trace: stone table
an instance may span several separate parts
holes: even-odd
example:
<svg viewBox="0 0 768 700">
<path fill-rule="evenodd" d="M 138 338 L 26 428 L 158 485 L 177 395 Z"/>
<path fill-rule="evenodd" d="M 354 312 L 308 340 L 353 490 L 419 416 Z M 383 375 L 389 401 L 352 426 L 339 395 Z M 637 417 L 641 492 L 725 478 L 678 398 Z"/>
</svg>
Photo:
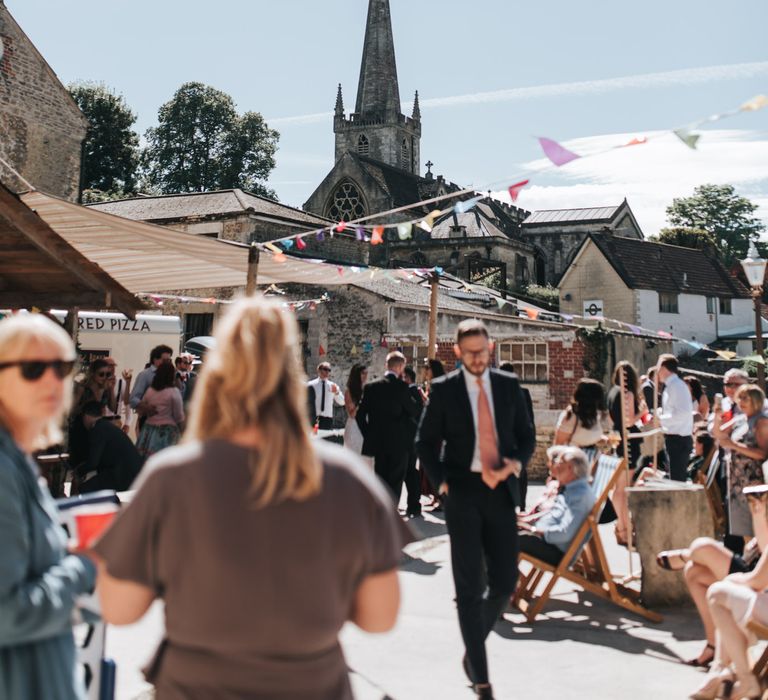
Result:
<svg viewBox="0 0 768 700">
<path fill-rule="evenodd" d="M 681 572 L 666 571 L 657 565 L 656 556 L 660 551 L 687 547 L 696 537 L 714 537 L 714 525 L 704 486 L 673 482 L 662 486 L 649 485 L 628 488 L 629 507 L 637 536 L 635 546 L 640 557 L 642 569 L 641 592 L 643 603 L 649 607 L 688 605 L 691 601 Z"/>
</svg>

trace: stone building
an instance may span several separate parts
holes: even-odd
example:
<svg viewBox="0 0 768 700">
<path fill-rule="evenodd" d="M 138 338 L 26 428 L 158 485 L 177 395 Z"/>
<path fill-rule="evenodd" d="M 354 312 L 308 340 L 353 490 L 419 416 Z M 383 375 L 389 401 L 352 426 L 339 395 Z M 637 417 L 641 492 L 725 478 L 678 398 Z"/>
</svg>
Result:
<svg viewBox="0 0 768 700">
<path fill-rule="evenodd" d="M 79 197 L 82 145 L 87 129 L 87 120 L 49 65 L 11 15 L 4 2 L 0 0 L 0 158 L 5 160 L 30 183 L 39 190 L 74 201 Z M 0 163 L 0 179 L 11 189 L 18 192 L 30 189 L 6 167 Z"/>
</svg>

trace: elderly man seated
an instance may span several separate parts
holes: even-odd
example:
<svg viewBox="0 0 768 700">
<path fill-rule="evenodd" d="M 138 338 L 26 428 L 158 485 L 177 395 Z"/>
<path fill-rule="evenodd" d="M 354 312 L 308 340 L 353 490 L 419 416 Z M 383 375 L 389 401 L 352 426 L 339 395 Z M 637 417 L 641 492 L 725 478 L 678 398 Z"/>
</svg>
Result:
<svg viewBox="0 0 768 700">
<path fill-rule="evenodd" d="M 594 505 L 595 498 L 589 483 L 590 464 L 587 455 L 578 447 L 567 447 L 559 455 L 552 465 L 552 475 L 559 482 L 560 491 L 551 509 L 533 525 L 520 523 L 519 538 L 520 551 L 531 555 L 554 566 L 558 565 L 580 527 Z"/>
</svg>

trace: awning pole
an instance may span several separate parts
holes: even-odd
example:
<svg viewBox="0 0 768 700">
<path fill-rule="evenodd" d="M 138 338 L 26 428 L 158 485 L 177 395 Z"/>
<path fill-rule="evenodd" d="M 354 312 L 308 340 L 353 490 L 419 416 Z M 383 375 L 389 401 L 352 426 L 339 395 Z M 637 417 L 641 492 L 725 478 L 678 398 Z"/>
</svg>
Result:
<svg viewBox="0 0 768 700">
<path fill-rule="evenodd" d="M 72 339 L 76 347 L 77 345 L 78 325 L 79 311 L 79 307 L 71 307 L 68 311 L 64 324 L 65 329 Z"/>
<path fill-rule="evenodd" d="M 437 322 L 439 276 L 437 273 L 433 273 L 430 279 L 430 309 L 428 339 L 428 359 L 435 359 L 436 355 L 436 342 Z"/>
<path fill-rule="evenodd" d="M 249 249 L 247 274 L 246 295 L 250 296 L 254 294 L 256 290 L 257 284 L 258 269 L 260 254 L 259 248 L 253 243 Z"/>
</svg>

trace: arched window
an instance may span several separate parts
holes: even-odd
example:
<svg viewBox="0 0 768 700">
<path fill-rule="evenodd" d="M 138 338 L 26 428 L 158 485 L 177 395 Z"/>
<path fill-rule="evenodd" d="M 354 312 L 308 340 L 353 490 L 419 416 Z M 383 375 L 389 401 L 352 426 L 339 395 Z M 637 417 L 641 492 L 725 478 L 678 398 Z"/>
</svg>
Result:
<svg viewBox="0 0 768 700">
<path fill-rule="evenodd" d="M 410 169 L 410 157 L 408 144 L 406 139 L 404 138 L 401 144 L 401 166 L 405 169 Z"/>
<path fill-rule="evenodd" d="M 368 156 L 370 151 L 370 147 L 369 140 L 365 134 L 361 134 L 358 138 L 357 145 L 357 151 L 359 155 Z"/>
<path fill-rule="evenodd" d="M 356 185 L 348 180 L 344 180 L 337 188 L 331 198 L 326 209 L 326 217 L 336 221 L 351 221 L 366 216 L 366 208 L 362 197 Z"/>
</svg>

